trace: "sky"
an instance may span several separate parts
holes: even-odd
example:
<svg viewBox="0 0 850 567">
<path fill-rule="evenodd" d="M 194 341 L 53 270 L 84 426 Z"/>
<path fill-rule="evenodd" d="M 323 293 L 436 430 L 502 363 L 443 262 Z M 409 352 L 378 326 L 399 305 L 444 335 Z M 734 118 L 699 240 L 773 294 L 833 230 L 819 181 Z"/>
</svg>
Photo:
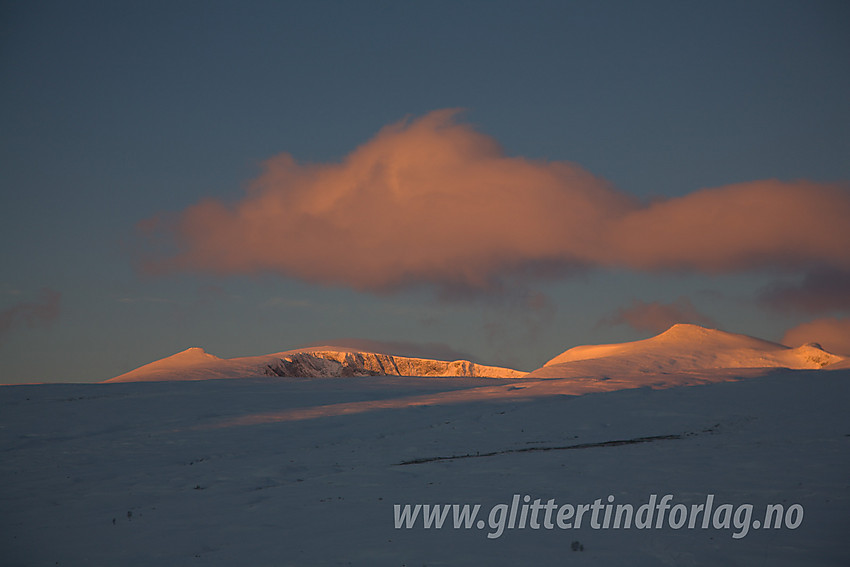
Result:
<svg viewBox="0 0 850 567">
<path fill-rule="evenodd" d="M 196 345 L 220 357 L 251 356 L 329 342 L 383 346 L 397 354 L 460 358 L 532 371 L 571 346 L 636 340 L 654 335 L 676 322 L 690 322 L 791 344 L 818 341 L 829 350 L 850 355 L 850 245 L 850 7 L 840 1 L 666 2 L 22 2 L 3 0 L 0 11 L 0 383 L 101 381 Z"/>
</svg>

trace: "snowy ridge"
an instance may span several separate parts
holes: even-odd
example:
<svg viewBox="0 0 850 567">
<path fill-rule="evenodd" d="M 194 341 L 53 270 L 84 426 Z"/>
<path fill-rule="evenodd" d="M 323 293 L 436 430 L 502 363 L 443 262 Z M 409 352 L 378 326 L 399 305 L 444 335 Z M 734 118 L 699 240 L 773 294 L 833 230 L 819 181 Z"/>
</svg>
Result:
<svg viewBox="0 0 850 567">
<path fill-rule="evenodd" d="M 678 324 L 663 333 L 648 339 L 624 343 L 580 346 L 569 349 L 531 373 L 505 368 L 478 364 L 465 360 L 448 361 L 398 356 L 333 346 L 310 347 L 261 356 L 223 359 L 194 347 L 113 378 L 106 382 L 222 379 L 255 376 L 299 377 L 311 378 L 367 376 L 478 377 L 515 379 L 520 378 L 589 378 L 607 380 L 634 386 L 651 377 L 654 386 L 663 383 L 668 385 L 690 383 L 683 375 L 717 370 L 786 368 L 793 369 L 847 368 L 850 359 L 829 353 L 814 343 L 794 348 L 752 337 L 688 324 Z"/>
<path fill-rule="evenodd" d="M 281 357 L 278 362 L 268 364 L 265 373 L 272 376 L 291 377 L 385 376 L 452 376 L 514 378 L 523 376 L 527 373 L 504 368 L 480 365 L 465 360 L 447 361 L 404 357 L 384 354 L 333 350 L 315 350 L 308 352 L 298 352 Z"/>
<path fill-rule="evenodd" d="M 543 368 L 536 370 L 527 376 L 535 378 L 608 375 L 627 376 L 702 371 L 716 369 L 769 368 L 818 369 L 842 363 L 846 359 L 825 351 L 817 344 L 809 344 L 794 348 L 748 336 L 710 329 L 690 324 L 677 324 L 665 332 L 645 340 L 615 344 L 580 346 L 568 350 L 546 363 Z"/>
<path fill-rule="evenodd" d="M 325 346 L 301 349 L 261 356 L 223 359 L 207 353 L 202 348 L 194 347 L 110 379 L 105 382 L 122 382 L 220 379 L 265 376 L 317 378 L 324 377 L 372 376 L 420 376 L 433 377 L 444 376 L 505 378 L 516 378 L 524 376 L 525 372 L 499 367 L 481 365 L 464 360 L 448 361 L 404 357 L 378 353 L 364 352 L 338 347 Z"/>
</svg>

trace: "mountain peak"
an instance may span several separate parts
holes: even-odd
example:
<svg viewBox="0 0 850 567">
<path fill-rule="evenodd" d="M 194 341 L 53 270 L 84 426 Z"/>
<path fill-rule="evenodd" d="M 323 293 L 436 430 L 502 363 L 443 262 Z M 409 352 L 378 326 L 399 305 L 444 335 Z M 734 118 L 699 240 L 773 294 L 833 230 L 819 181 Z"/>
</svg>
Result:
<svg viewBox="0 0 850 567">
<path fill-rule="evenodd" d="M 193 356 L 200 356 L 209 354 L 201 347 L 190 347 L 172 356 L 176 357 Z"/>
<path fill-rule="evenodd" d="M 692 346 L 709 343 L 720 345 L 769 349 L 788 348 L 782 345 L 747 335 L 729 332 L 717 329 L 704 327 L 694 324 L 679 323 L 672 326 L 667 330 L 647 340 L 666 343 L 673 342 Z"/>
<path fill-rule="evenodd" d="M 724 333 L 726 332 L 720 330 L 701 326 L 696 324 L 686 323 L 676 323 L 668 329 L 656 336 L 675 337 L 693 337 Z"/>
<path fill-rule="evenodd" d="M 156 362 L 161 362 L 170 361 L 175 363 L 180 362 L 186 363 L 209 362 L 222 359 L 207 352 L 201 347 L 191 347 Z"/>
<path fill-rule="evenodd" d="M 842 357 L 827 352 L 814 345 L 808 345 L 794 349 L 780 344 L 745 335 L 707 328 L 691 324 L 676 324 L 663 333 L 647 339 L 624 343 L 580 346 L 569 349 L 545 364 L 543 368 L 529 374 L 530 377 L 547 377 L 604 374 L 632 375 L 636 374 L 682 372 L 737 368 L 820 368 L 841 361 Z"/>
</svg>

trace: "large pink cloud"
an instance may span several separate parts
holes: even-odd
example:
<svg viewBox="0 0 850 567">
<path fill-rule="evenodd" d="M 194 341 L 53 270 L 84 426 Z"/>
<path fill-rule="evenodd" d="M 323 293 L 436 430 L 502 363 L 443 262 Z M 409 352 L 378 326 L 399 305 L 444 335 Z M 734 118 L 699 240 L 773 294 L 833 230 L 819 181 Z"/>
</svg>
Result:
<svg viewBox="0 0 850 567">
<path fill-rule="evenodd" d="M 783 344 L 794 347 L 812 342 L 818 343 L 826 350 L 839 355 L 850 356 L 850 317 L 837 318 L 833 317 L 827 317 L 803 323 L 787 331 L 782 340 Z"/>
<path fill-rule="evenodd" d="M 823 184 L 805 181 L 787 182 L 764 180 L 702 190 L 680 197 L 637 208 L 616 221 L 611 227 L 608 250 L 614 262 L 641 270 L 680 269 L 711 273 L 723 273 L 759 268 L 798 268 L 815 265 L 850 267 L 850 251 L 846 245 L 850 236 L 850 223 L 845 222 L 850 211 L 850 186 L 834 184 Z"/>
<path fill-rule="evenodd" d="M 162 215 L 140 224 L 152 240 L 169 239 L 177 251 L 149 257 L 144 265 L 149 271 L 200 270 L 227 274 L 273 272 L 313 282 L 378 292 L 423 284 L 435 284 L 443 289 L 492 290 L 510 278 L 559 274 L 573 266 L 625 267 L 637 270 L 685 270 L 720 273 L 756 268 L 798 268 L 816 265 L 850 268 L 850 252 L 844 244 L 850 240 L 850 190 L 845 186 L 807 182 L 758 181 L 700 191 L 684 196 L 646 205 L 575 164 L 507 156 L 493 139 L 456 120 L 457 111 L 443 110 L 388 126 L 338 163 L 302 164 L 286 153 L 270 159 L 237 203 L 203 200 L 175 216 Z"/>
</svg>

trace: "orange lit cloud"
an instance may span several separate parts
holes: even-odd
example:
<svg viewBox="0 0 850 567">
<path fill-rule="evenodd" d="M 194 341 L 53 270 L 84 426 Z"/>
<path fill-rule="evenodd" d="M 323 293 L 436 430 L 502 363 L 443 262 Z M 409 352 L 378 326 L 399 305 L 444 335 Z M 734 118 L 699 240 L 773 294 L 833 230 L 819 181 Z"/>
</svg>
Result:
<svg viewBox="0 0 850 567">
<path fill-rule="evenodd" d="M 707 273 L 726 273 L 759 268 L 797 269 L 817 265 L 845 268 L 850 267 L 850 250 L 846 245 L 850 238 L 850 223 L 845 222 L 850 211 L 850 186 L 802 181 L 792 182 L 764 180 L 707 189 L 635 209 L 613 223 L 609 235 L 608 257 L 610 262 L 641 270 L 688 270 Z"/>
<path fill-rule="evenodd" d="M 825 350 L 839 355 L 850 356 L 850 317 L 842 318 L 822 318 L 801 324 L 787 331 L 782 340 L 783 344 L 794 347 L 811 342 L 819 343 Z"/>
<path fill-rule="evenodd" d="M 667 304 L 656 302 L 645 302 L 638 300 L 633 300 L 631 305 L 626 308 L 621 308 L 613 315 L 601 322 L 609 325 L 626 324 L 638 330 L 656 333 L 665 331 L 675 324 L 680 323 L 693 323 L 711 327 L 715 326 L 715 322 L 709 317 L 699 312 L 687 297 L 680 297 L 674 302 Z"/>
<path fill-rule="evenodd" d="M 57 291 L 47 288 L 41 290 L 38 300 L 20 302 L 0 312 L 0 342 L 15 329 L 26 326 L 32 327 L 51 323 L 59 316 L 61 299 L 61 294 Z"/>
<path fill-rule="evenodd" d="M 168 241 L 176 247 L 172 253 L 151 255 L 144 264 L 148 271 L 199 270 L 225 274 L 273 272 L 312 282 L 378 292 L 430 283 L 449 293 L 498 290 L 509 280 L 559 275 L 578 267 L 625 267 L 637 270 L 685 270 L 720 273 L 756 268 L 798 268 L 818 265 L 850 269 L 850 222 L 850 190 L 843 186 L 805 182 L 759 181 L 700 191 L 684 196 L 646 205 L 575 164 L 507 156 L 493 139 L 456 120 L 457 111 L 443 110 L 386 127 L 338 163 L 300 164 L 286 153 L 268 160 L 241 200 L 230 204 L 208 198 L 175 216 L 161 215 L 140 223 L 140 229 L 152 242 Z"/>
</svg>

